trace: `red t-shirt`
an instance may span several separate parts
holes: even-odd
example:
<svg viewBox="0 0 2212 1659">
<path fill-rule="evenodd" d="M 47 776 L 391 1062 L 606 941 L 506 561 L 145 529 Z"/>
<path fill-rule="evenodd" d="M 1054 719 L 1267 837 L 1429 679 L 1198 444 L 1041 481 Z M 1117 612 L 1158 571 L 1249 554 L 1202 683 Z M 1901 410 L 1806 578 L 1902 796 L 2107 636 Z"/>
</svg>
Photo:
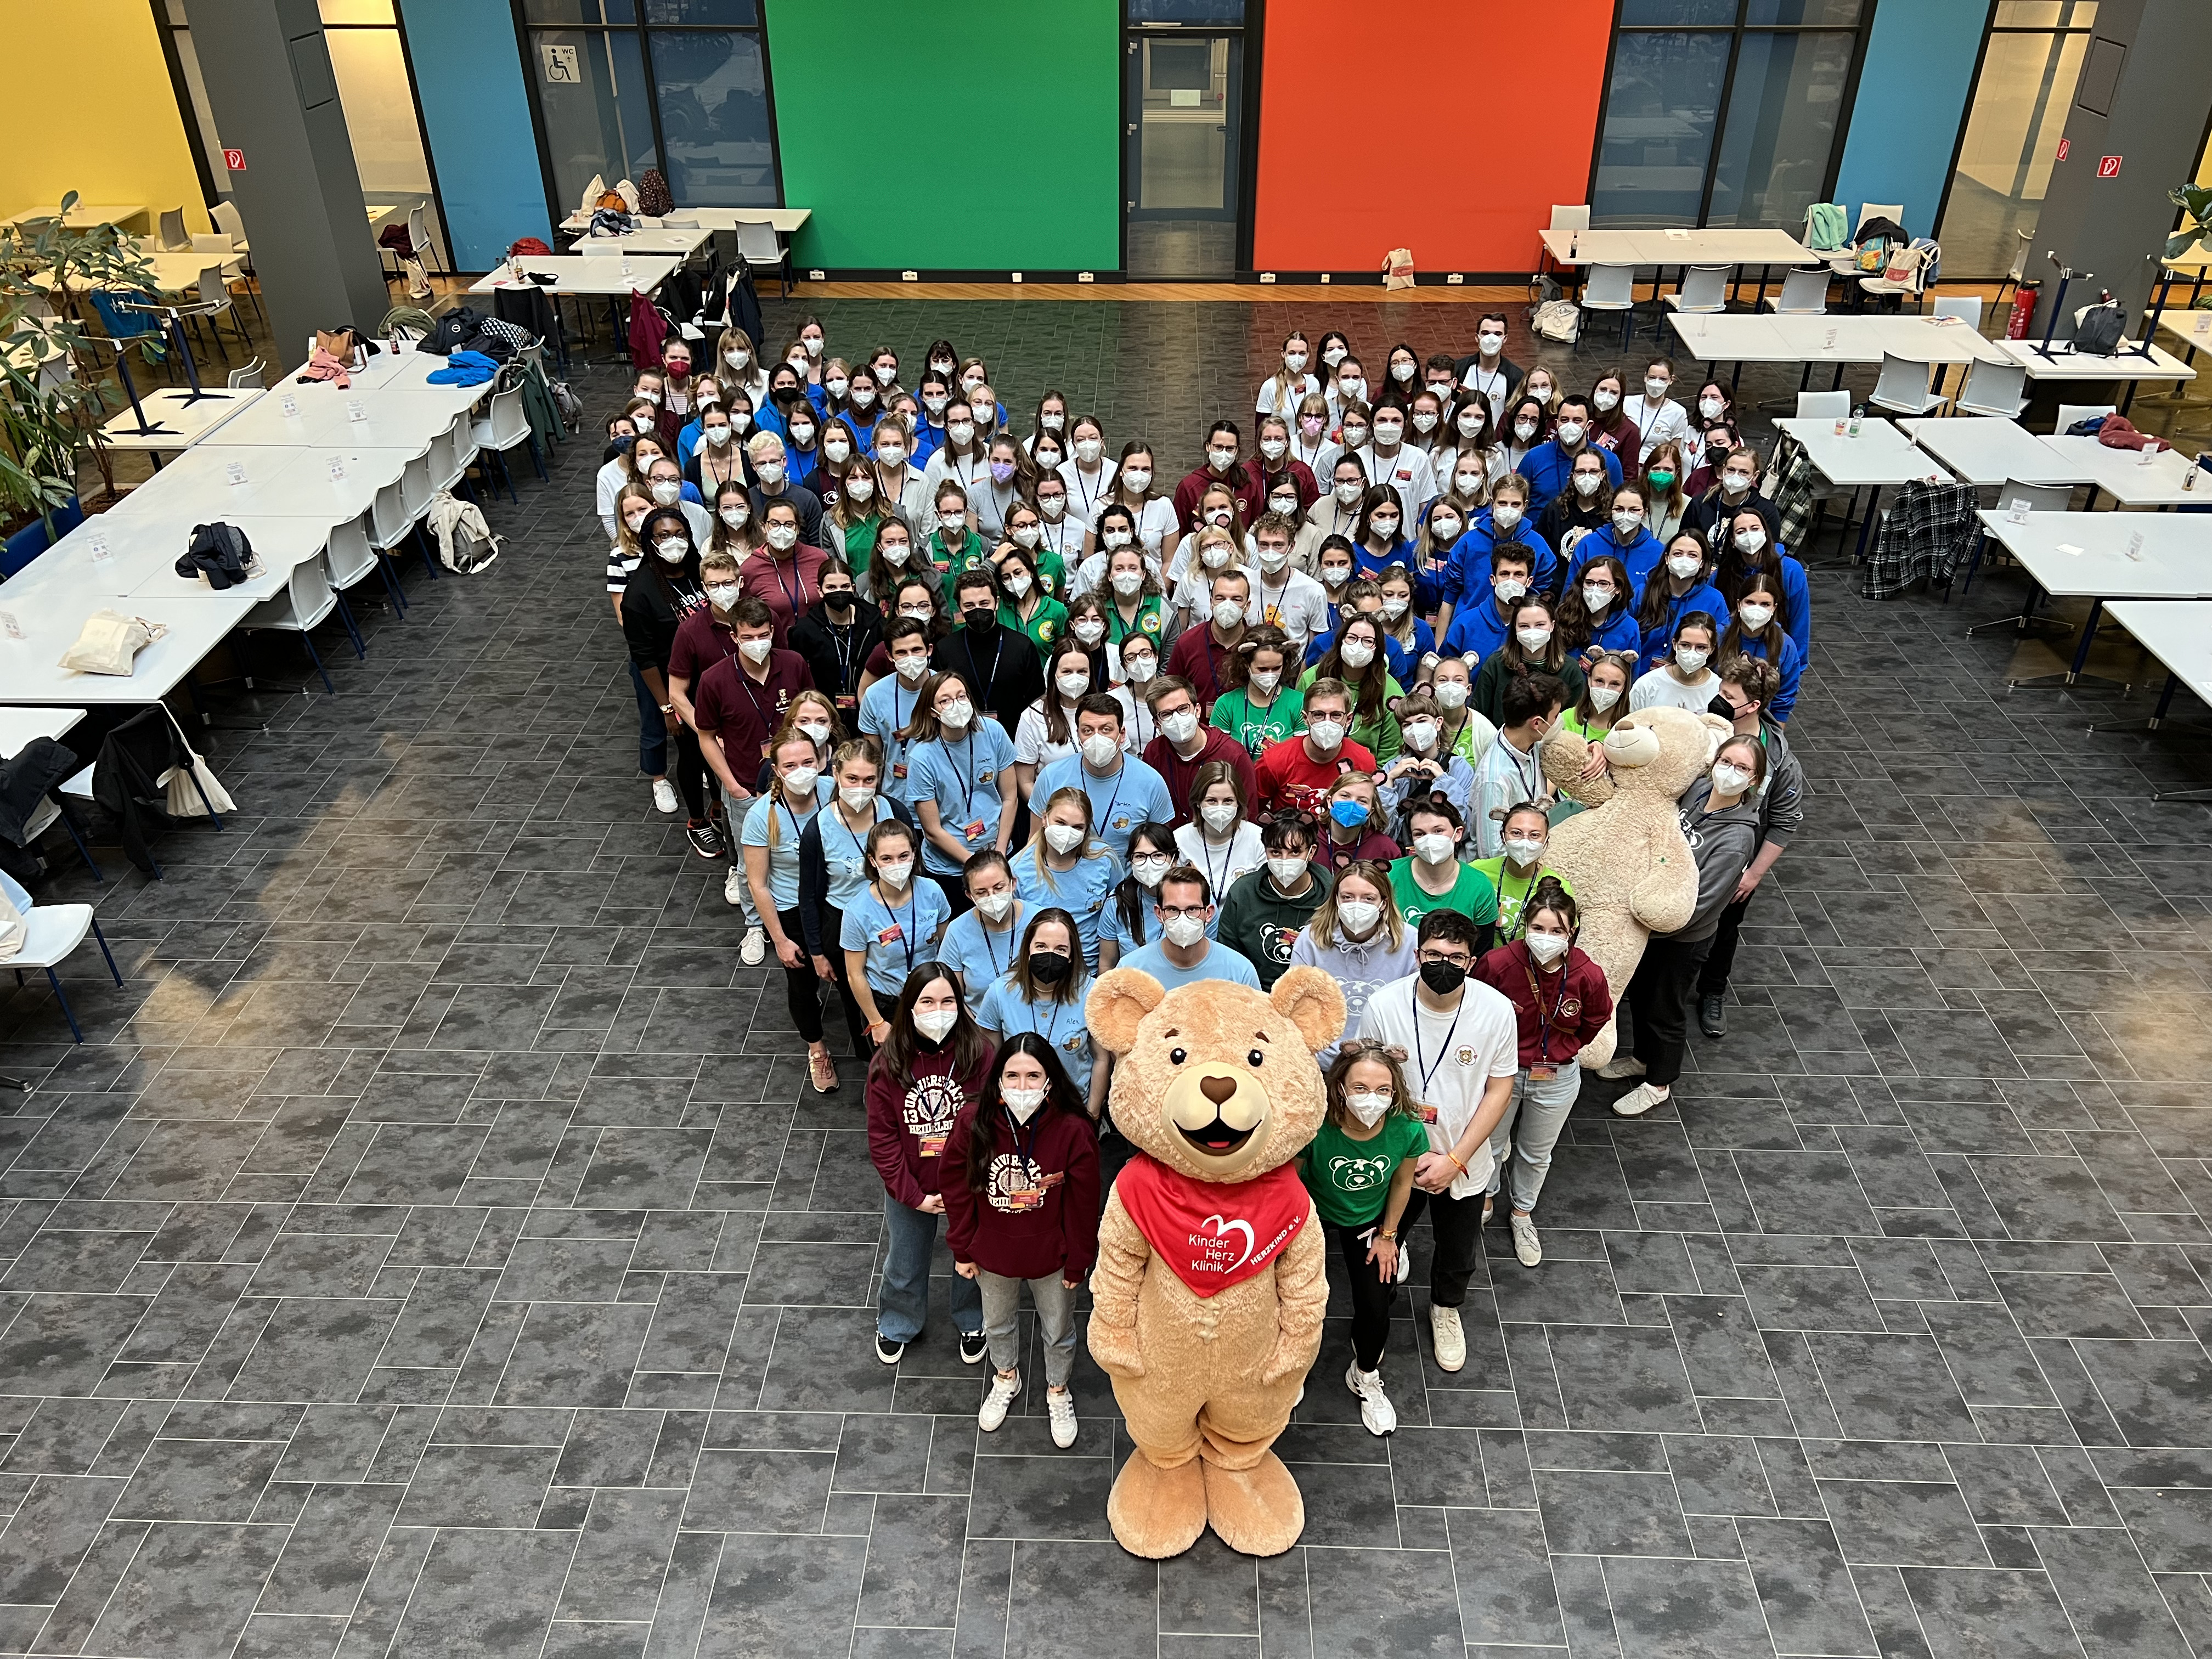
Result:
<svg viewBox="0 0 2212 1659">
<path fill-rule="evenodd" d="M 1241 505 L 1243 522 L 1249 526 L 1266 510 L 1264 497 L 1248 465 L 1237 465 L 1226 478 L 1217 478 L 1204 465 L 1186 476 L 1176 487 L 1172 501 L 1182 532 L 1191 534 L 1196 529 L 1195 514 L 1206 489 L 1218 483 L 1233 489 Z"/>
<path fill-rule="evenodd" d="M 789 559 L 778 560 L 766 548 L 748 556 L 739 566 L 740 585 L 745 595 L 763 600 L 775 616 L 775 642 L 779 648 L 787 646 L 789 626 L 821 597 L 820 573 L 830 555 L 820 548 L 802 544 L 791 549 Z"/>
<path fill-rule="evenodd" d="M 1201 720 L 1208 716 L 1215 701 L 1231 690 L 1229 663 L 1236 647 L 1222 646 L 1214 639 L 1211 625 L 1201 620 L 1179 635 L 1169 655 L 1165 672 L 1188 680 L 1200 704 Z"/>
<path fill-rule="evenodd" d="M 732 775 L 747 786 L 767 756 L 767 744 L 796 692 L 814 688 L 805 659 L 795 653 L 780 649 L 770 652 L 764 680 L 757 681 L 741 671 L 742 658 L 737 656 L 710 665 L 692 691 L 696 728 L 703 735 L 718 735 Z"/>
<path fill-rule="evenodd" d="M 1305 738 L 1297 735 L 1267 747 L 1256 767 L 1261 800 L 1268 809 L 1296 807 L 1320 816 L 1325 814 L 1328 790 L 1347 772 L 1371 773 L 1376 769 L 1372 753 L 1347 738 L 1341 744 L 1334 759 L 1318 763 L 1307 756 Z"/>
<path fill-rule="evenodd" d="M 1182 761 L 1164 736 L 1155 736 L 1146 745 L 1141 757 L 1164 780 L 1176 813 L 1171 823 L 1178 828 L 1193 819 L 1188 801 L 1196 773 L 1205 763 L 1218 760 L 1232 765 L 1242 783 L 1249 810 L 1255 810 L 1261 797 L 1257 772 L 1244 746 L 1229 733 L 1206 726 L 1202 729 L 1203 746 L 1193 759 Z"/>
<path fill-rule="evenodd" d="M 1338 841 L 1332 831 L 1325 829 L 1316 860 L 1327 865 L 1334 872 L 1340 872 L 1357 861 L 1371 861 L 1389 864 L 1403 856 L 1403 851 L 1393 839 L 1378 830 L 1369 829 L 1357 841 L 1347 845 Z"/>
<path fill-rule="evenodd" d="M 679 623 L 670 652 L 667 672 L 672 678 L 683 678 L 696 690 L 707 669 L 715 662 L 738 654 L 733 627 L 715 617 L 710 605 L 700 605 L 687 612 Z"/>
</svg>

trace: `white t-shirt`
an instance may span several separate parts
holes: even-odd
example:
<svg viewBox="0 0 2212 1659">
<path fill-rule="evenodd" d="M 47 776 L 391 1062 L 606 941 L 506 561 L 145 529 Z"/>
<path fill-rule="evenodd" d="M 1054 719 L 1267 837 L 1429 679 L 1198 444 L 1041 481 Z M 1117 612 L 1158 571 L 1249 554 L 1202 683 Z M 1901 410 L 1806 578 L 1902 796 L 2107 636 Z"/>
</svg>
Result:
<svg viewBox="0 0 2212 1659">
<path fill-rule="evenodd" d="M 624 458 L 618 457 L 604 464 L 596 475 L 596 511 L 610 539 L 615 535 L 616 506 L 621 490 L 630 480 L 633 476 Z"/>
<path fill-rule="evenodd" d="M 1304 374 L 1293 381 L 1285 371 L 1279 371 L 1261 386 L 1255 399 L 1255 410 L 1259 415 L 1281 415 L 1286 419 L 1294 418 L 1297 406 L 1306 396 L 1317 394 L 1322 390 L 1318 378 L 1310 373 Z"/>
<path fill-rule="evenodd" d="M 1252 604 L 1248 609 L 1248 619 L 1253 623 L 1271 623 L 1283 629 L 1289 639 L 1291 665 L 1301 664 L 1307 643 L 1327 629 L 1328 601 L 1325 589 L 1316 578 L 1291 566 L 1285 568 L 1278 578 L 1263 580 L 1263 574 L 1255 568 L 1249 573 L 1252 579 Z"/>
<path fill-rule="evenodd" d="M 1223 895 L 1238 878 L 1266 865 L 1261 831 L 1258 824 L 1246 819 L 1238 823 L 1225 846 L 1206 843 L 1202 825 L 1193 820 L 1175 831 L 1175 846 L 1182 859 L 1206 874 L 1214 894 Z"/>
<path fill-rule="evenodd" d="M 1634 712 L 1654 707 L 1673 707 L 1695 713 L 1704 712 L 1721 687 L 1719 677 L 1709 665 L 1698 679 L 1686 684 L 1678 679 L 1668 667 L 1662 665 L 1639 676 L 1631 688 L 1630 711 Z"/>
<path fill-rule="evenodd" d="M 1638 463 L 1647 462 L 1658 444 L 1669 441 L 1684 447 L 1689 433 L 1688 419 L 1682 404 L 1670 398 L 1655 402 L 1640 395 L 1623 400 L 1623 413 L 1637 424 L 1641 436 Z M 1684 459 L 1686 468 L 1692 465 L 1686 447 Z"/>
<path fill-rule="evenodd" d="M 1136 514 L 1138 538 L 1156 568 L 1164 551 L 1180 528 L 1171 498 L 1156 496 L 1147 499 L 1141 512 Z M 1102 501 L 1091 515 L 1091 526 L 1095 529 L 1098 515 L 1111 501 Z"/>
<path fill-rule="evenodd" d="M 1110 498 L 1119 464 L 1102 456 L 1097 473 L 1085 475 L 1072 455 L 1056 469 L 1066 487 L 1068 500 L 1067 520 L 1086 527 L 1094 520 L 1099 507 Z"/>
<path fill-rule="evenodd" d="M 1435 1108 L 1437 1119 L 1426 1127 L 1431 1151 L 1448 1154 L 1476 1116 L 1491 1079 L 1517 1073 L 1518 1029 L 1512 1003 L 1493 988 L 1471 978 L 1465 983 L 1458 1008 L 1443 1014 L 1418 1007 L 1418 974 L 1387 985 L 1370 997 L 1359 1021 L 1359 1036 L 1404 1048 L 1406 1079 L 1416 1101 Z M 1469 1159 L 1465 1172 L 1455 1176 L 1448 1191 L 1454 1199 L 1473 1198 L 1487 1189 L 1495 1164 L 1486 1143 Z"/>
<path fill-rule="evenodd" d="M 1018 717 L 1014 739 L 1016 762 L 1040 768 L 1077 753 L 1075 743 L 1057 744 L 1050 741 L 1044 707 L 1041 702 L 1028 706 Z M 1134 705 L 1127 690 L 1117 686 L 1110 692 L 1122 706 L 1125 733 L 1132 732 L 1134 725 Z M 1125 736 L 1124 751 L 1134 754 L 1139 752 L 1131 736 Z M 1075 720 L 1072 707 L 1068 711 L 1068 726 L 1072 734 Z"/>
<path fill-rule="evenodd" d="M 1081 559 L 1086 526 L 1074 512 L 1067 511 L 1056 521 L 1048 519 L 1042 520 L 1040 548 L 1060 555 L 1065 567 L 1072 573 Z"/>
<path fill-rule="evenodd" d="M 1438 493 L 1428 456 L 1402 443 L 1395 454 L 1386 461 L 1376 455 L 1371 446 L 1358 452 L 1358 457 L 1373 483 L 1389 482 L 1399 495 L 1406 526 L 1411 526 L 1419 508 Z"/>
<path fill-rule="evenodd" d="M 1099 589 L 1105 582 L 1109 555 L 1106 550 L 1101 548 L 1083 559 L 1069 575 L 1067 599 L 1072 599 L 1080 598 Z M 1161 578 L 1161 562 L 1157 556 L 1148 551 L 1145 559 L 1146 567 L 1157 580 Z"/>
</svg>

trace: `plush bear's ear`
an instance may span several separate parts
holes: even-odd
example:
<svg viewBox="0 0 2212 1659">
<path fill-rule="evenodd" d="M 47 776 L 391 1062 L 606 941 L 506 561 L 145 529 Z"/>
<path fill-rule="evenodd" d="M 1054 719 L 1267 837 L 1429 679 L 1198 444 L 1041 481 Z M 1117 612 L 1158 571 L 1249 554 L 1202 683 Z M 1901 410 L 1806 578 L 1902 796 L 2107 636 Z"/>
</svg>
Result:
<svg viewBox="0 0 2212 1659">
<path fill-rule="evenodd" d="M 1318 1052 L 1343 1035 L 1346 1021 L 1346 1004 L 1340 987 L 1331 976 L 1317 967 L 1298 966 L 1289 969 L 1275 984 L 1269 999 L 1277 1012 L 1294 1023 L 1310 1051 Z"/>
<path fill-rule="evenodd" d="M 1164 1001 L 1165 991 L 1159 982 L 1143 971 L 1130 968 L 1115 968 L 1100 977 L 1086 999 L 1086 1020 L 1095 1038 L 1110 1053 L 1124 1055 L 1133 1049 L 1140 1021 Z"/>
<path fill-rule="evenodd" d="M 1705 727 L 1708 741 L 1706 763 L 1709 767 L 1721 747 L 1734 732 L 1733 723 L 1708 710 L 1698 712 L 1698 718 Z"/>
</svg>

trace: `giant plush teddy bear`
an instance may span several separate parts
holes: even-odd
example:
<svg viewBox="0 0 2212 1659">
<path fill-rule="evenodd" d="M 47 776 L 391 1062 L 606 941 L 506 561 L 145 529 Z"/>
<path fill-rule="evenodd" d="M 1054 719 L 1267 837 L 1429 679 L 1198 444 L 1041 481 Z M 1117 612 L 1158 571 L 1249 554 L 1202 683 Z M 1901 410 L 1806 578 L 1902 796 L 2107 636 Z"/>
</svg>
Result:
<svg viewBox="0 0 2212 1659">
<path fill-rule="evenodd" d="M 1676 811 L 1678 799 L 1706 767 L 1730 724 L 1716 715 L 1658 706 L 1624 715 L 1602 739 L 1608 770 L 1590 781 L 1582 776 L 1591 753 L 1586 740 L 1557 724 L 1539 751 L 1546 775 L 1560 792 L 1588 808 L 1554 826 L 1544 860 L 1571 883 L 1581 920 L 1576 943 L 1600 966 L 1617 1003 L 1637 968 L 1650 934 L 1672 933 L 1687 923 L 1696 906 L 1698 875 Z M 1616 1024 L 1610 1020 L 1578 1054 L 1585 1069 L 1603 1066 L 1614 1054 Z"/>
<path fill-rule="evenodd" d="M 1095 1038 L 1116 1056 L 1110 1102 L 1115 1127 L 1141 1150 L 1118 1177 L 1102 1218 L 1087 1346 L 1110 1377 L 1135 1449 L 1116 1479 L 1108 1502 L 1109 1523 L 1124 1547 L 1139 1557 L 1164 1559 L 1192 1547 L 1208 1525 L 1231 1547 L 1252 1555 L 1277 1555 L 1297 1542 L 1305 1517 L 1297 1482 L 1273 1450 L 1318 1351 L 1328 1297 L 1325 1241 L 1315 1208 L 1292 1164 L 1323 1121 L 1326 1091 L 1313 1054 L 1340 1036 L 1347 1014 L 1340 987 L 1319 969 L 1292 967 L 1267 994 L 1220 981 L 1200 981 L 1169 992 L 1141 969 L 1118 968 L 1102 975 L 1087 998 L 1086 1018 Z"/>
</svg>

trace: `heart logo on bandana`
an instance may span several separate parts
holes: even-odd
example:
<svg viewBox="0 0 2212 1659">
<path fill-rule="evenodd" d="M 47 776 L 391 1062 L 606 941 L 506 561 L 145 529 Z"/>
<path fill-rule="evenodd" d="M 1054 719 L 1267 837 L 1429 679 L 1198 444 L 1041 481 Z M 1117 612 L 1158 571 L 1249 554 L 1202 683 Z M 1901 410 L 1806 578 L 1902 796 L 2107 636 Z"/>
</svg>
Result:
<svg viewBox="0 0 2212 1659">
<path fill-rule="evenodd" d="M 1232 1234 L 1242 1234 L 1242 1249 L 1236 1259 L 1221 1264 L 1217 1270 L 1232 1273 L 1249 1258 L 1255 1246 L 1255 1232 L 1250 1222 L 1239 1218 L 1226 1218 L 1218 1213 L 1206 1218 L 1200 1233 L 1194 1236 L 1194 1243 L 1207 1244 L 1206 1230 L 1211 1230 L 1212 1243 L 1218 1246 L 1226 1246 Z"/>
</svg>

